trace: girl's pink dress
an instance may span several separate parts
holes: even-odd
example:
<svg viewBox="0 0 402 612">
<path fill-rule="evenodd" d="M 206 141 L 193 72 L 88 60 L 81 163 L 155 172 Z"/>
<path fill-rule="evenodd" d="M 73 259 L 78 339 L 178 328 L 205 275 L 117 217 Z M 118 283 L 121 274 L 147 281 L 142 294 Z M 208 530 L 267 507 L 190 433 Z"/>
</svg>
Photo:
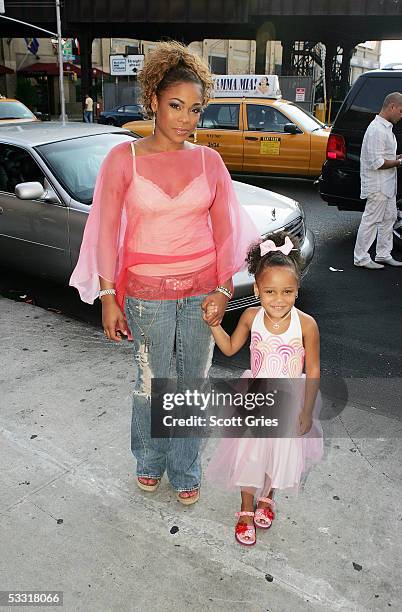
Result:
<svg viewBox="0 0 402 612">
<path fill-rule="evenodd" d="M 318 397 L 313 414 L 313 427 L 307 435 L 301 437 L 283 438 L 224 438 L 220 440 L 206 471 L 206 478 L 228 489 L 240 489 L 260 496 L 266 496 L 271 489 L 286 489 L 297 488 L 303 474 L 311 464 L 321 460 L 323 452 L 322 428 L 318 420 L 320 401 Z M 261 306 L 252 324 L 250 349 L 251 359 L 251 369 L 244 372 L 243 377 L 264 378 L 304 378 L 303 369 L 305 353 L 302 340 L 302 331 L 298 311 L 294 306 L 291 311 L 291 320 L 287 331 L 282 334 L 272 334 L 266 327 L 264 321 L 264 310 Z M 304 398 L 304 385 L 297 385 L 296 418 Z"/>
<path fill-rule="evenodd" d="M 147 300 L 178 299 L 208 293 L 229 279 L 245 265 L 245 258 L 249 244 L 259 239 L 259 232 L 236 197 L 230 176 L 220 156 L 216 151 L 202 146 L 137 156 L 134 143 L 125 142 L 113 148 L 105 158 L 97 178 L 91 210 L 86 224 L 78 262 L 69 283 L 77 288 L 83 301 L 93 303 L 99 292 L 99 276 L 116 284 L 117 299 L 123 310 L 125 295 Z"/>
</svg>

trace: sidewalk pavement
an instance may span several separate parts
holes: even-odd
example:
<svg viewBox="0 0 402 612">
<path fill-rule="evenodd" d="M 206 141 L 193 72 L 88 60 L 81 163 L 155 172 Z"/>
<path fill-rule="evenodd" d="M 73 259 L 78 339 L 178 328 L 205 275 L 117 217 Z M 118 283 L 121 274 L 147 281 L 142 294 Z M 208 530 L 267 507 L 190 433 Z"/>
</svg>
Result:
<svg viewBox="0 0 402 612">
<path fill-rule="evenodd" d="M 238 545 L 233 538 L 234 513 L 238 508 L 238 496 L 203 484 L 200 502 L 188 509 L 179 504 L 165 478 L 156 494 L 143 493 L 135 485 L 134 464 L 128 444 L 131 415 L 130 383 L 132 379 L 130 344 L 108 344 L 101 329 L 27 304 L 0 298 L 1 464 L 0 531 L 1 537 L 0 590 L 63 590 L 65 606 L 47 608 L 72 612 L 166 612 L 188 608 L 196 612 L 293 612 L 315 610 L 379 611 L 401 609 L 401 440 L 390 436 L 401 423 L 385 416 L 369 415 L 389 438 L 352 440 L 345 432 L 346 423 L 365 421 L 369 413 L 362 406 L 347 406 L 337 424 L 339 437 L 326 440 L 325 460 L 312 470 L 299 496 L 277 494 L 278 516 L 269 532 L 258 531 L 257 545 L 249 550 Z M 205 466 L 215 445 L 213 440 L 207 444 L 202 458 Z M 236 375 L 231 371 L 214 366 L 213 376 Z M 25 607 L 1 608 L 25 611 Z"/>
</svg>

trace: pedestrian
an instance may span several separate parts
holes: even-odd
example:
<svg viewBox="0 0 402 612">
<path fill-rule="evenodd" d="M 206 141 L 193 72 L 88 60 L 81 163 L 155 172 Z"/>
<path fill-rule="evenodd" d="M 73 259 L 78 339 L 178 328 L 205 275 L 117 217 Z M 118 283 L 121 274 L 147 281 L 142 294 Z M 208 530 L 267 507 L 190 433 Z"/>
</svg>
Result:
<svg viewBox="0 0 402 612">
<path fill-rule="evenodd" d="M 295 301 L 298 296 L 300 277 L 300 253 L 292 239 L 284 231 L 267 236 L 265 242 L 253 244 L 248 253 L 248 269 L 255 277 L 255 291 L 261 302 L 261 307 L 251 307 L 244 311 L 231 337 L 219 326 L 211 327 L 216 344 L 225 355 L 231 356 L 240 350 L 251 334 L 250 352 L 251 368 L 244 373 L 242 378 L 278 378 L 301 379 L 301 384 L 295 383 L 296 434 L 292 437 L 252 438 L 222 438 L 208 466 L 206 477 L 225 488 L 241 491 L 241 509 L 236 514 L 239 518 L 235 528 L 235 538 L 241 544 L 248 546 L 256 544 L 256 527 L 263 529 L 270 528 L 275 515 L 274 491 L 278 489 L 291 489 L 297 487 L 308 463 L 319 461 L 322 455 L 322 430 L 316 417 L 318 409 L 317 397 L 320 377 L 319 334 L 317 324 L 313 318 L 295 307 Z M 214 307 L 210 305 L 209 309 L 214 313 Z"/>
<path fill-rule="evenodd" d="M 88 93 L 85 96 L 84 118 L 84 122 L 91 123 L 93 122 L 93 100 Z"/>
<path fill-rule="evenodd" d="M 386 96 L 381 111 L 368 126 L 363 139 L 360 162 L 361 192 L 361 198 L 367 200 L 358 231 L 354 252 L 354 265 L 374 270 L 384 268 L 384 264 L 392 266 L 402 266 L 402 262 L 394 259 L 391 254 L 393 243 L 393 226 L 397 218 L 396 196 L 397 192 L 397 170 L 402 164 L 402 155 L 396 155 L 397 147 L 396 139 L 392 128 L 402 119 L 402 94 L 397 91 Z M 368 251 L 377 237 L 375 262 L 371 258 Z"/>
<path fill-rule="evenodd" d="M 101 298 L 103 327 L 107 338 L 119 342 L 122 335 L 131 331 L 134 356 L 134 381 L 131 449 L 137 461 L 137 484 L 141 489 L 151 492 L 156 490 L 165 471 L 181 503 L 186 505 L 198 501 L 201 478 L 199 438 L 165 439 L 152 438 L 150 430 L 151 378 L 168 378 L 175 347 L 178 384 L 183 383 L 185 377 L 206 378 L 212 362 L 213 338 L 201 315 L 213 301 L 217 310 L 206 319 L 210 325 L 220 323 L 232 292 L 232 275 L 244 266 L 248 245 L 260 234 L 236 198 L 230 176 L 219 154 L 215 150 L 186 141 L 194 133 L 202 110 L 208 101 L 212 86 L 212 79 L 207 64 L 178 42 L 160 42 L 149 56 L 139 77 L 144 108 L 154 119 L 154 131 L 151 136 L 118 145 L 106 156 L 97 179 L 92 207 L 85 229 L 79 260 L 70 282 L 79 289 L 83 300 L 91 302 L 98 294 Z"/>
</svg>

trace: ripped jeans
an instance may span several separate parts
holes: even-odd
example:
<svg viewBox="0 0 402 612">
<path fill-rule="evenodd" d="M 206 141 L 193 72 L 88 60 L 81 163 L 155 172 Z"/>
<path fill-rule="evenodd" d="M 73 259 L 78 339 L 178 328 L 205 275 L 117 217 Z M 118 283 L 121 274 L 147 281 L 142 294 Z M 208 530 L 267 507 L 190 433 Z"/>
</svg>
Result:
<svg viewBox="0 0 402 612">
<path fill-rule="evenodd" d="M 200 307 L 205 295 L 174 300 L 144 300 L 126 296 L 125 309 L 127 321 L 133 337 L 134 361 L 134 381 L 131 435 L 131 449 L 137 461 L 137 477 L 161 478 L 166 470 L 169 481 L 177 491 L 186 491 L 199 488 L 201 480 L 201 469 L 199 451 L 201 440 L 197 438 L 151 438 L 151 412 L 150 407 L 151 377 L 169 378 L 171 365 L 174 354 L 174 346 L 176 341 L 176 371 L 179 385 L 184 377 L 199 378 L 207 378 L 212 361 L 214 342 L 210 329 L 202 319 L 202 312 Z M 144 352 L 144 347 L 141 343 L 141 331 L 149 340 L 148 352 Z"/>
</svg>

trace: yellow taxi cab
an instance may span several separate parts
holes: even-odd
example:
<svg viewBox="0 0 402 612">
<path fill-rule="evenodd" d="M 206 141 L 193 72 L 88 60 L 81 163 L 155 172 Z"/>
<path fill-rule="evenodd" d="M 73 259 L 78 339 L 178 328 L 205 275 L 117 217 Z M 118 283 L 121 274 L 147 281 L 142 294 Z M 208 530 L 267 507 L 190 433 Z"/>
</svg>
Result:
<svg viewBox="0 0 402 612">
<path fill-rule="evenodd" d="M 25 105 L 16 99 L 8 98 L 0 95 L 0 126 L 6 124 L 31 122 L 39 120 Z"/>
<path fill-rule="evenodd" d="M 196 142 L 214 148 L 220 153 L 229 170 L 236 173 L 284 175 L 311 178 L 319 176 L 325 159 L 329 128 L 313 116 L 296 105 L 281 98 L 277 75 L 226 75 L 219 77 L 214 77 L 216 97 L 211 99 L 202 114 L 197 129 Z M 153 125 L 152 120 L 127 122 L 124 126 L 140 136 L 146 136 L 152 133 Z M 262 81 L 272 78 L 272 84 L 268 91 L 262 94 L 258 92 L 258 86 Z M 194 141 L 194 134 L 189 139 Z"/>
</svg>

